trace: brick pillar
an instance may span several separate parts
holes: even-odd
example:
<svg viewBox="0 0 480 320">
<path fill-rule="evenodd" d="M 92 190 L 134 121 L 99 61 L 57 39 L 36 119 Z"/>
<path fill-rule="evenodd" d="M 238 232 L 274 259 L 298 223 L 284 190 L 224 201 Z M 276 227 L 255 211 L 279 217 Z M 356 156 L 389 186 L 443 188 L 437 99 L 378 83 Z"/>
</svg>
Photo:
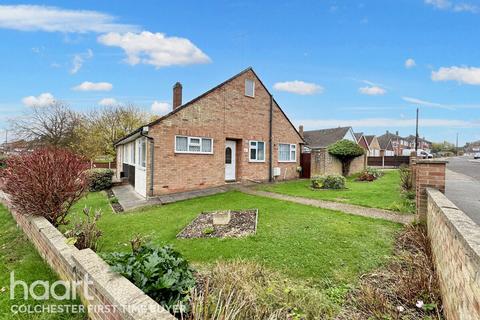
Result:
<svg viewBox="0 0 480 320">
<path fill-rule="evenodd" d="M 416 199 L 417 215 L 419 215 L 420 219 L 425 219 L 427 208 L 427 199 L 426 188 L 433 188 L 437 189 L 443 193 L 445 192 L 445 185 L 446 163 L 449 161 L 439 160 L 430 160 L 418 159 L 415 164 L 416 180 Z"/>
</svg>

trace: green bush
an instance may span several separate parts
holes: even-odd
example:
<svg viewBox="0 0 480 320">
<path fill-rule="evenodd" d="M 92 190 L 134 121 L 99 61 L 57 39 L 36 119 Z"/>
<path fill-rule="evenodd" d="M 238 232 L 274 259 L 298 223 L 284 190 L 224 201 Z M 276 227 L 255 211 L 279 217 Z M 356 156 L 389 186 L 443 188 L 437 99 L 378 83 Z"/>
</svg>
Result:
<svg viewBox="0 0 480 320">
<path fill-rule="evenodd" d="M 338 158 L 342 163 L 342 172 L 344 176 L 348 175 L 349 171 L 350 165 L 353 159 L 364 154 L 364 149 L 354 142 L 349 140 L 343 139 L 333 144 L 328 147 L 328 152 L 332 155 Z"/>
<path fill-rule="evenodd" d="M 410 166 L 406 165 L 407 164 L 402 164 L 399 169 L 400 175 L 400 181 L 401 187 L 403 191 L 408 192 L 413 190 L 413 178 Z"/>
<path fill-rule="evenodd" d="M 89 190 L 92 192 L 100 191 L 108 189 L 112 187 L 112 178 L 114 174 L 113 170 L 107 169 L 92 169 L 88 171 L 89 181 Z"/>
<path fill-rule="evenodd" d="M 311 184 L 312 188 L 317 189 L 345 189 L 346 181 L 345 177 L 344 177 L 340 175 L 329 175 L 325 176 L 317 176 L 312 178 L 311 180 Z"/>
<path fill-rule="evenodd" d="M 6 157 L 4 156 L 0 156 L 0 169 L 2 169 L 6 168 Z"/>
<path fill-rule="evenodd" d="M 111 253 L 104 256 L 105 260 L 112 266 L 113 271 L 120 273 L 128 279 L 149 296 L 170 311 L 177 310 L 179 305 L 185 307 L 183 311 L 187 311 L 188 307 L 189 293 L 195 285 L 195 278 L 187 260 L 184 259 L 181 254 L 173 250 L 170 246 L 158 247 L 151 244 L 143 244 L 135 248 L 132 247 L 132 253 Z"/>
</svg>

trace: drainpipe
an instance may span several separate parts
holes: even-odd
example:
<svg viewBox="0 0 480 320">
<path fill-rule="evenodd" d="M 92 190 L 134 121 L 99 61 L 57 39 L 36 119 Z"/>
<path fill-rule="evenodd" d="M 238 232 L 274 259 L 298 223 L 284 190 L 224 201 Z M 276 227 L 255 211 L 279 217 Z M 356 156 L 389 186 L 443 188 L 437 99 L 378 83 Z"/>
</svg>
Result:
<svg viewBox="0 0 480 320">
<path fill-rule="evenodd" d="M 273 153 L 273 125 L 273 97 L 274 96 L 270 95 L 270 102 L 269 123 L 269 182 L 273 182 L 273 161 L 272 157 Z"/>
<path fill-rule="evenodd" d="M 144 127 L 141 131 L 140 135 L 146 138 L 150 143 L 150 185 L 149 192 L 151 197 L 153 197 L 154 187 L 153 189 L 154 175 L 154 140 L 152 137 L 148 136 L 148 127 L 147 128 L 146 126 L 147 130 L 143 130 L 146 128 Z M 144 134 L 145 131 L 147 134 Z"/>
</svg>

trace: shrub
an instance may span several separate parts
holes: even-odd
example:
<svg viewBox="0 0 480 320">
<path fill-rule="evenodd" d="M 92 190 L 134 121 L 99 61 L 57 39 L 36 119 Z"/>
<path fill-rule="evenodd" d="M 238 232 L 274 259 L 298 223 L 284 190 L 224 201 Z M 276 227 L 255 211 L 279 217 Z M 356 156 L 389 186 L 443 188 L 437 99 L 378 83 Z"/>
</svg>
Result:
<svg viewBox="0 0 480 320">
<path fill-rule="evenodd" d="M 119 202 L 118 198 L 116 197 L 111 197 L 110 199 L 109 197 L 109 202 L 112 204 L 118 204 Z"/>
<path fill-rule="evenodd" d="M 80 250 L 88 248 L 96 252 L 98 248 L 99 244 L 99 240 L 103 233 L 98 229 L 97 223 L 101 216 L 101 210 L 97 210 L 94 212 L 89 208 L 85 207 L 83 210 L 84 216 L 85 214 L 85 219 L 75 223 L 73 229 L 65 233 L 70 243 L 74 244 Z"/>
<path fill-rule="evenodd" d="M 338 175 L 328 175 L 326 176 L 317 176 L 312 178 L 311 180 L 311 184 L 312 188 L 317 189 L 345 189 L 346 181 L 345 177 Z"/>
<path fill-rule="evenodd" d="M 90 169 L 92 170 L 88 170 L 89 182 L 89 190 L 92 192 L 100 191 L 108 189 L 112 187 L 112 178 L 114 174 L 113 170 L 107 169 Z"/>
<path fill-rule="evenodd" d="M 179 253 L 173 250 L 170 246 L 158 247 L 151 244 L 146 244 L 135 247 L 131 253 L 112 253 L 105 256 L 105 260 L 112 266 L 113 271 L 118 272 L 128 279 L 153 299 L 170 311 L 175 310 L 175 306 L 188 306 L 188 294 L 195 285 L 195 280 L 193 272 L 188 263 Z"/>
<path fill-rule="evenodd" d="M 87 167 L 85 160 L 69 151 L 61 149 L 46 148 L 16 156 L 12 156 L 7 159 L 7 168 L 0 171 L 0 175 L 4 180 L 3 190 L 9 195 L 12 206 L 21 214 L 30 214 L 43 216 L 55 226 L 67 223 L 66 216 L 72 205 L 82 197 L 88 186 L 88 179 L 85 171 Z"/>
<path fill-rule="evenodd" d="M 0 169 L 2 169 L 6 168 L 6 157 L 2 156 L 0 156 Z"/>
<path fill-rule="evenodd" d="M 399 169 L 400 175 L 401 188 L 405 191 L 408 192 L 413 190 L 413 178 L 410 166 L 406 165 L 407 164 L 402 164 Z"/>
<path fill-rule="evenodd" d="M 377 169 L 369 167 L 367 167 L 360 175 L 357 179 L 359 181 L 373 181 L 377 179 L 383 175 L 383 172 Z"/>
<path fill-rule="evenodd" d="M 350 168 L 350 164 L 353 159 L 364 154 L 364 149 L 360 147 L 357 143 L 347 140 L 343 139 L 333 144 L 328 147 L 328 152 L 332 155 L 338 158 L 342 163 L 342 175 L 347 176 Z"/>
<path fill-rule="evenodd" d="M 215 319 L 230 320 L 299 319 L 327 319 L 332 317 L 336 310 L 332 302 L 316 287 L 311 287 L 300 281 L 293 282 L 283 277 L 278 273 L 267 269 L 255 262 L 239 261 L 217 262 L 212 269 L 204 274 L 200 285 L 192 292 L 190 302 L 192 311 L 182 319 L 196 320 Z"/>
</svg>

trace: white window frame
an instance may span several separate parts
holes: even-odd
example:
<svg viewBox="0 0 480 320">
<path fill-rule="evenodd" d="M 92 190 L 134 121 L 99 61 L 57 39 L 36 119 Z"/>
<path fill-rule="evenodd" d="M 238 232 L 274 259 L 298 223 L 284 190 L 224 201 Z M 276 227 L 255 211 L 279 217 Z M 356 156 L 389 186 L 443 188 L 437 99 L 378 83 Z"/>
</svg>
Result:
<svg viewBox="0 0 480 320">
<path fill-rule="evenodd" d="M 249 142 L 249 146 L 248 150 L 249 154 L 249 162 L 265 162 L 266 149 L 266 145 L 264 141 L 254 140 L 250 140 Z M 263 160 L 258 160 L 259 157 L 257 156 L 259 155 L 258 150 L 258 142 L 263 143 Z M 251 150 L 254 149 L 256 150 L 256 158 L 258 159 L 252 159 L 251 156 Z M 252 148 L 252 143 L 255 143 L 255 146 L 253 147 Z"/>
<path fill-rule="evenodd" d="M 146 169 L 147 157 L 147 147 L 146 138 L 141 138 L 136 140 L 137 152 L 138 152 L 137 159 L 137 166 L 142 169 Z M 145 156 L 144 163 L 145 165 L 142 164 L 142 153 L 143 149 L 145 149 Z M 142 145 L 144 142 L 144 147 Z"/>
<path fill-rule="evenodd" d="M 203 137 L 187 136 L 181 135 L 175 135 L 174 140 L 174 147 L 175 153 L 186 154 L 213 154 L 214 146 L 214 140 L 213 138 Z M 177 137 L 186 138 L 187 138 L 187 151 L 178 151 L 177 148 Z M 199 139 L 199 144 L 193 144 L 194 146 L 199 145 L 200 147 L 200 151 L 189 151 L 191 143 L 191 139 Z M 211 140 L 211 150 L 210 152 L 206 152 L 202 151 L 203 140 Z"/>
<path fill-rule="evenodd" d="M 245 88 L 244 92 L 245 96 L 254 98 L 255 96 L 255 81 L 252 79 L 245 79 Z M 252 95 L 248 95 L 247 92 L 247 82 L 251 82 L 252 84 Z"/>
<path fill-rule="evenodd" d="M 298 161 L 296 160 L 297 156 L 297 146 L 296 144 L 280 143 L 279 142 L 278 149 L 278 162 L 285 163 L 292 163 Z M 280 160 L 280 145 L 288 145 L 289 147 L 288 153 L 289 157 L 289 160 Z M 295 156 L 293 160 L 291 156 L 291 155 L 292 151 L 296 152 L 295 153 Z M 292 149 L 293 147 L 293 150 Z"/>
</svg>

